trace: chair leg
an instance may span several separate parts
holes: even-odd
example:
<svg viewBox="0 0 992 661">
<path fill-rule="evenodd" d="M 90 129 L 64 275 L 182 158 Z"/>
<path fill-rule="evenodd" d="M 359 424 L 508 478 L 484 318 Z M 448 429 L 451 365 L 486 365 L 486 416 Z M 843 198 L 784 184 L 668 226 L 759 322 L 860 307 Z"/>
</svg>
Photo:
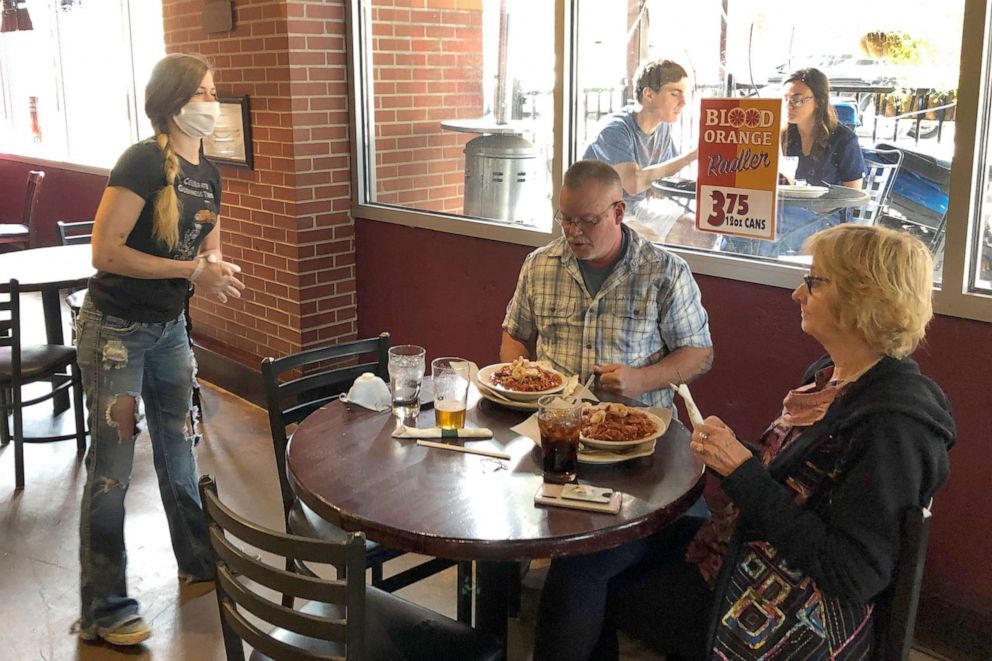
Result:
<svg viewBox="0 0 992 661">
<path fill-rule="evenodd" d="M 82 453 L 86 451 L 86 439 L 87 429 L 86 429 L 82 382 L 80 369 L 76 361 L 73 361 L 71 365 L 71 372 L 73 396 L 73 404 L 75 417 L 77 448 L 77 452 Z"/>
<path fill-rule="evenodd" d="M 511 573 L 511 579 L 508 586 L 509 590 L 508 601 L 508 616 L 515 618 L 519 617 L 522 595 L 521 582 L 526 571 L 526 561 L 514 563 Z"/>
<path fill-rule="evenodd" d="M 3 416 L 2 425 L 0 425 L 0 447 L 8 445 L 10 441 L 10 433 L 8 415 L 9 417 L 9 403 L 12 398 L 8 397 L 8 391 L 6 387 L 0 388 L 0 410 Z"/>
<path fill-rule="evenodd" d="M 471 626 L 472 622 L 472 603 L 474 587 L 473 576 L 473 563 L 470 561 L 462 561 L 457 563 L 456 598 L 457 620 L 467 625 Z"/>
<path fill-rule="evenodd" d="M 23 446 L 23 433 L 21 412 L 18 408 L 13 411 L 14 420 L 13 437 L 15 453 L 14 452 L 15 470 L 15 490 L 23 490 L 25 484 Z"/>
<path fill-rule="evenodd" d="M 371 574 L 371 582 L 374 587 L 381 587 L 383 580 L 383 569 L 382 564 L 378 564 L 370 566 Z"/>
</svg>

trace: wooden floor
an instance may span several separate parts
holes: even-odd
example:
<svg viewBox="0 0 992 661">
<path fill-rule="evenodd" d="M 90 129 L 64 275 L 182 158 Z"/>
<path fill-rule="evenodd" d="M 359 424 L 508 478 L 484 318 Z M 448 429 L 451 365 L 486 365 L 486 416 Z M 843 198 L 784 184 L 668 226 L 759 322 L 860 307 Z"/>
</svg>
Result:
<svg viewBox="0 0 992 661">
<path fill-rule="evenodd" d="M 181 587 L 157 490 L 147 434 L 138 437 L 132 479 L 127 498 L 126 538 L 129 558 L 128 579 L 130 593 L 140 600 L 143 614 L 154 634 L 144 646 L 123 650 L 101 644 L 81 643 L 69 631 L 78 614 L 78 509 L 86 472 L 72 442 L 25 447 L 26 489 L 14 492 L 13 445 L 0 449 L 0 607 L 0 659 L 141 659 L 206 661 L 224 658 L 215 598 L 211 586 Z M 216 476 L 222 497 L 233 509 L 262 524 L 281 529 L 282 517 L 278 483 L 265 412 L 231 394 L 204 384 L 206 436 L 195 452 L 200 471 Z M 510 622 L 509 659 L 529 659 L 534 607 L 544 571 L 536 565 L 526 577 L 521 618 Z M 450 571 L 399 592 L 403 596 L 454 617 L 454 570 Z M 628 641 L 623 641 L 623 659 L 648 660 L 661 658 Z M 914 659 L 941 658 L 914 652 Z"/>
</svg>

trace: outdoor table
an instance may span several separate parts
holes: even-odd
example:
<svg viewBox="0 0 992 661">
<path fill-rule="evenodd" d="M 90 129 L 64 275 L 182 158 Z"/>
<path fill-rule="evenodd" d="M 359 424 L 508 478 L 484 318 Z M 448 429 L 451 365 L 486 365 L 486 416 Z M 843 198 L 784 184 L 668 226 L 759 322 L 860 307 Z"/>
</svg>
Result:
<svg viewBox="0 0 992 661">
<path fill-rule="evenodd" d="M 414 441 L 391 438 L 395 422 L 391 412 L 376 412 L 334 401 L 307 417 L 297 428 L 288 447 L 288 474 L 298 496 L 320 516 L 349 531 L 364 531 L 368 538 L 392 548 L 454 560 L 477 562 L 475 626 L 506 641 L 510 586 L 517 561 L 590 553 L 615 547 L 653 534 L 682 515 L 698 498 L 703 488 L 703 466 L 689 450 L 690 432 L 674 420 L 650 456 L 610 465 L 579 464 L 578 477 L 582 483 L 614 488 L 626 494 L 619 515 L 536 506 L 533 498 L 543 482 L 540 451 L 531 440 L 509 430 L 530 415 L 481 399 L 477 388 L 471 386 L 466 427 L 487 427 L 495 433 L 493 439 L 460 441 L 469 447 L 500 451 L 511 456 L 509 461 L 419 446 Z M 422 410 L 417 426 L 434 427 L 434 411 Z"/>
</svg>

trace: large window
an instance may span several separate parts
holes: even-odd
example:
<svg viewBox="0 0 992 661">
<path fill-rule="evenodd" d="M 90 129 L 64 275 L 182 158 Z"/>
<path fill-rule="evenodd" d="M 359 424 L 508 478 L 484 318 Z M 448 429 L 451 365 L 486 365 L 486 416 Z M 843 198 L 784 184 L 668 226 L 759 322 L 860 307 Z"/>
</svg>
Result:
<svg viewBox="0 0 992 661">
<path fill-rule="evenodd" d="M 0 151 L 21 155 L 109 168 L 126 146 L 152 132 L 143 111 L 143 90 L 153 64 L 164 55 L 161 4 L 158 0 L 102 0 L 98 2 L 63 2 L 59 0 L 36 0 L 28 4 L 34 29 L 0 34 L 0 85 L 2 89 L 0 112 Z"/>
<path fill-rule="evenodd" d="M 368 133 L 366 200 L 383 205 L 467 216 L 550 231 L 551 224 L 551 164 L 554 140 L 552 97 L 554 89 L 554 3 L 525 0 L 480 0 L 460 3 L 395 0 L 369 0 L 361 6 L 371 65 L 365 82 L 371 102 L 366 106 Z"/>
</svg>

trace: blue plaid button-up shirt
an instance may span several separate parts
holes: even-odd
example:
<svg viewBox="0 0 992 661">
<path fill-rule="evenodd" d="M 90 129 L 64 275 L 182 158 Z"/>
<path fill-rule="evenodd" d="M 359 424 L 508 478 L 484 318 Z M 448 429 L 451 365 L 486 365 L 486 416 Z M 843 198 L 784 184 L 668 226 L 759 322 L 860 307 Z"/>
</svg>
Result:
<svg viewBox="0 0 992 661">
<path fill-rule="evenodd" d="M 528 255 L 521 270 L 514 296 L 508 306 L 503 328 L 512 338 L 536 345 L 536 359 L 550 361 L 555 369 L 585 381 L 596 364 L 617 363 L 637 367 L 654 364 L 679 347 L 712 347 L 707 314 L 701 303 L 700 293 L 685 260 L 644 240 L 635 232 L 623 227 L 629 238 L 626 254 L 609 275 L 596 295 L 592 297 L 586 288 L 576 259 L 564 238 L 560 237 Z M 646 404 L 672 408 L 672 390 L 665 388 L 643 394 L 641 398 Z"/>
</svg>

